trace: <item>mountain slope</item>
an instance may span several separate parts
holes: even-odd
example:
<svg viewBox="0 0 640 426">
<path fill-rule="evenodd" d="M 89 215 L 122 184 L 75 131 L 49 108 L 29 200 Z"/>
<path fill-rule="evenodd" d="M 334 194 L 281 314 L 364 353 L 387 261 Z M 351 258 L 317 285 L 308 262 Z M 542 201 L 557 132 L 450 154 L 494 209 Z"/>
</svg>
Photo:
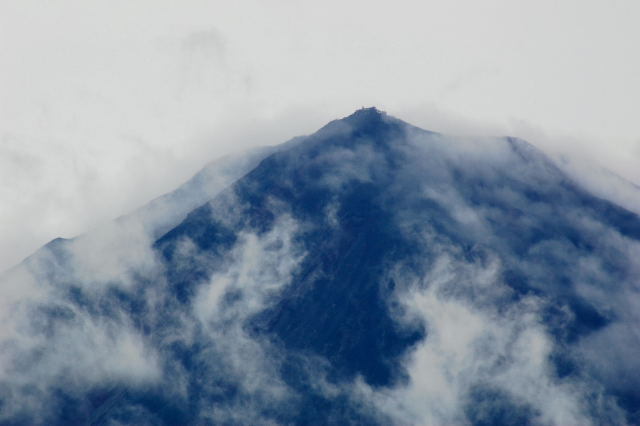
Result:
<svg viewBox="0 0 640 426">
<path fill-rule="evenodd" d="M 421 130 L 372 108 L 328 124 L 313 135 L 295 140 L 263 158 L 255 167 L 160 237 L 142 223 L 125 223 L 120 230 L 51 244 L 4 278 L 3 288 L 22 288 L 5 302 L 9 326 L 2 336 L 1 417 L 6 423 L 84 423 L 325 424 L 636 424 L 640 422 L 640 376 L 638 323 L 640 262 L 640 217 L 590 194 L 569 179 L 535 148 L 516 138 L 459 139 Z"/>
</svg>

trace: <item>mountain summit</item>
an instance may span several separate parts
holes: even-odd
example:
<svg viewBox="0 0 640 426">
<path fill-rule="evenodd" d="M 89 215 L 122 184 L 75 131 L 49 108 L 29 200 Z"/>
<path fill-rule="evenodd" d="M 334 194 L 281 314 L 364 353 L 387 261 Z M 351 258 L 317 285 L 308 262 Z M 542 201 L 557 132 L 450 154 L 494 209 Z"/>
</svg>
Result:
<svg viewBox="0 0 640 426">
<path fill-rule="evenodd" d="M 2 278 L 4 328 L 0 337 L 0 424 L 453 424 L 496 425 L 640 424 L 640 339 L 639 335 L 640 217 L 581 188 L 532 145 L 515 138 L 456 138 L 420 129 L 373 108 L 364 108 L 343 119 L 332 121 L 315 133 L 225 164 L 227 178 L 218 180 L 215 163 L 183 187 L 135 213 L 86 235 L 49 244 Z"/>
</svg>

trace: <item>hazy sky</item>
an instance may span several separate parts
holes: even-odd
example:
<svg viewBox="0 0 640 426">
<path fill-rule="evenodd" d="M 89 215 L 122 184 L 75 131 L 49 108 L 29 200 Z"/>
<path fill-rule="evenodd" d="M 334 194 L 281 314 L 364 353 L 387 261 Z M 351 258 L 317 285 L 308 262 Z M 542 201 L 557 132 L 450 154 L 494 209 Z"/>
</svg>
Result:
<svg viewBox="0 0 640 426">
<path fill-rule="evenodd" d="M 582 157 L 609 168 L 635 183 L 640 183 L 640 48 L 640 2 L 633 0 L 491 1 L 268 1 L 90 1 L 0 0 L 0 270 L 13 264 L 56 236 L 70 237 L 128 211 L 181 183 L 208 161 L 227 152 L 254 145 L 279 143 L 297 134 L 310 133 L 330 119 L 341 117 L 364 105 L 373 105 L 422 127 L 448 132 L 510 134 L 525 137 L 548 151 Z"/>
</svg>

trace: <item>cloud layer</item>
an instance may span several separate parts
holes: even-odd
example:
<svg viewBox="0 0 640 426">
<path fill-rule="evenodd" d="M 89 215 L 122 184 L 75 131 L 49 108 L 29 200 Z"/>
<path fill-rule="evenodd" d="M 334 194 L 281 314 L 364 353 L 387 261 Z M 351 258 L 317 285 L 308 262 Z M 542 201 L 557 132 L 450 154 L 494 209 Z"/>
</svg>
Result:
<svg viewBox="0 0 640 426">
<path fill-rule="evenodd" d="M 178 186 L 211 159 L 243 147 L 281 142 L 364 105 L 376 105 L 426 128 L 457 133 L 515 134 L 572 160 L 579 153 L 636 183 L 640 182 L 636 115 L 640 98 L 639 61 L 636 47 L 638 3 L 630 0 L 611 3 L 542 1 L 526 5 L 497 0 L 481 5 L 474 1 L 450 2 L 351 3 L 325 2 L 317 4 L 282 1 L 267 5 L 253 0 L 231 5 L 192 0 L 184 4 L 114 1 L 100 5 L 67 0 L 45 5 L 29 0 L 3 2 L 1 6 L 0 139 L 0 269 L 8 268 L 56 236 L 71 237 L 132 210 L 156 196 Z"/>
</svg>

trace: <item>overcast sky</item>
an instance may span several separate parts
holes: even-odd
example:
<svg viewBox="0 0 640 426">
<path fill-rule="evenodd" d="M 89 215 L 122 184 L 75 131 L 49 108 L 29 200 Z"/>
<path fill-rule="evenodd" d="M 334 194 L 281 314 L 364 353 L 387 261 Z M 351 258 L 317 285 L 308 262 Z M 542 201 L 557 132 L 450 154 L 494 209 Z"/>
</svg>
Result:
<svg viewBox="0 0 640 426">
<path fill-rule="evenodd" d="M 298 134 L 310 133 L 329 120 L 346 115 L 361 106 L 373 105 L 422 127 L 448 132 L 510 134 L 527 138 L 546 150 L 588 159 L 640 184 L 640 48 L 640 2 L 634 0 L 442 1 L 202 1 L 193 0 L 57 1 L 0 0 L 0 270 L 13 265 L 55 236 L 70 237 L 135 208 L 184 181 L 208 161 L 222 154 L 258 144 L 275 144 Z"/>
</svg>

